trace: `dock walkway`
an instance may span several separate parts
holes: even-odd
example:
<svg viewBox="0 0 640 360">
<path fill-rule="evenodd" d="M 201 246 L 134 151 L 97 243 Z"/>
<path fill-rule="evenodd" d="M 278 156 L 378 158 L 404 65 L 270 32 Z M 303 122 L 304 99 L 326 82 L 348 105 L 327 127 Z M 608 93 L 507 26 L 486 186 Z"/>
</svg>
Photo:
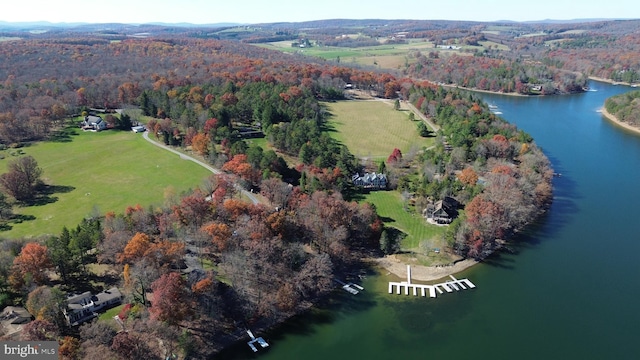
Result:
<svg viewBox="0 0 640 360">
<path fill-rule="evenodd" d="M 247 343 L 254 353 L 258 351 L 258 349 L 255 345 L 255 343 L 258 343 L 262 348 L 266 348 L 270 345 L 261 337 L 256 338 L 251 331 L 251 330 L 247 329 L 248 334 L 251 339 L 251 341 L 247 342 Z"/>
<path fill-rule="evenodd" d="M 354 295 L 358 294 L 360 290 L 361 292 L 365 288 L 361 286 L 350 282 L 351 283 L 345 283 L 342 281 L 337 279 L 333 279 L 341 285 L 344 290 Z"/>
<path fill-rule="evenodd" d="M 407 281 L 397 282 L 389 282 L 389 286 L 388 288 L 389 294 L 394 294 L 392 293 L 400 294 L 404 291 L 404 295 L 409 295 L 411 289 L 414 296 L 417 296 L 419 292 L 421 296 L 426 297 L 427 290 L 429 293 L 429 297 L 436 298 L 438 293 L 442 294 L 445 292 L 449 293 L 462 290 L 471 289 L 476 287 L 469 279 L 457 279 L 452 275 L 449 276 L 451 280 L 441 283 L 429 285 L 425 284 L 415 284 L 411 283 L 411 272 L 410 265 L 407 265 Z"/>
</svg>

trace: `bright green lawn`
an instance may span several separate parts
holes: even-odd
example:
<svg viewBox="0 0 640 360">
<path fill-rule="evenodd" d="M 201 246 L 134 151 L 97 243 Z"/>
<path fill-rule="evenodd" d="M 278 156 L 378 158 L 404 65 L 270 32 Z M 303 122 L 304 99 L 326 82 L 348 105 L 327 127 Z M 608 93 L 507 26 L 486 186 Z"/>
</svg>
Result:
<svg viewBox="0 0 640 360">
<path fill-rule="evenodd" d="M 374 191 L 364 196 L 364 201 L 369 202 L 375 205 L 379 216 L 383 219 L 386 227 L 394 227 L 407 234 L 402 243 L 402 250 L 419 251 L 420 242 L 425 241 L 429 241 L 435 247 L 444 248 L 443 234 L 447 228 L 428 224 L 423 217 L 410 211 L 405 210 L 401 194 L 395 191 Z"/>
<path fill-rule="evenodd" d="M 70 142 L 44 142 L 20 149 L 27 155 L 33 156 L 43 170 L 43 179 L 46 183 L 59 187 L 59 191 L 50 196 L 57 201 L 43 205 L 19 208 L 14 206 L 14 213 L 35 217 L 35 219 L 11 224 L 12 229 L 0 233 L 0 237 L 12 238 L 25 236 L 30 237 L 45 234 L 59 234 L 63 226 L 74 227 L 95 208 L 101 215 L 111 210 L 121 214 L 127 206 L 139 204 L 145 207 L 163 202 L 165 189 L 172 187 L 179 193 L 188 189 L 198 187 L 210 173 L 205 169 L 190 161 L 181 160 L 178 156 L 149 143 L 142 138 L 142 134 L 127 132 L 107 131 L 96 133 L 74 129 Z M 0 173 L 6 172 L 7 163 L 16 157 L 9 153 L 17 150 L 0 151 L 4 159 L 0 160 Z"/>
<path fill-rule="evenodd" d="M 100 315 L 99 318 L 101 320 L 111 320 L 122 311 L 122 310 L 126 304 L 122 304 L 120 305 L 115 307 L 108 310 Z"/>
<path fill-rule="evenodd" d="M 423 138 L 418 135 L 416 121 L 409 121 L 408 111 L 394 111 L 392 103 L 383 101 L 341 101 L 325 104 L 332 115 L 329 120 L 328 127 L 332 128 L 331 136 L 348 147 L 354 155 L 361 158 L 386 159 L 392 152 L 394 148 L 399 148 L 404 154 L 413 147 L 419 148 L 431 146 L 434 138 Z"/>
</svg>

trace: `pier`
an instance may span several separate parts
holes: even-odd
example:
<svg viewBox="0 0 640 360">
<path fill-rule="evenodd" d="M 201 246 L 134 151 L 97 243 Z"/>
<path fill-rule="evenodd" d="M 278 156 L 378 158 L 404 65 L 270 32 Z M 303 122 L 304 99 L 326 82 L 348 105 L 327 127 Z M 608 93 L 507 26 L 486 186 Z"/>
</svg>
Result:
<svg viewBox="0 0 640 360">
<path fill-rule="evenodd" d="M 266 348 L 270 345 L 261 337 L 256 338 L 251 331 L 251 330 L 247 329 L 248 334 L 251 339 L 251 341 L 247 342 L 247 343 L 254 353 L 258 351 L 258 349 L 255 345 L 255 343 L 258 343 L 262 348 Z"/>
<path fill-rule="evenodd" d="M 344 290 L 354 295 L 358 294 L 360 290 L 361 291 L 365 289 L 361 286 L 356 284 L 350 283 L 345 283 L 342 281 L 337 279 L 333 279 L 338 283 L 339 283 Z"/>
<path fill-rule="evenodd" d="M 392 293 L 400 294 L 404 292 L 405 295 L 409 295 L 410 291 L 416 296 L 420 295 L 426 298 L 427 290 L 430 298 L 436 298 L 438 294 L 442 294 L 445 292 L 450 293 L 452 292 L 475 288 L 476 287 L 469 279 L 457 279 L 452 275 L 448 276 L 452 279 L 443 283 L 429 285 L 423 284 L 415 284 L 411 283 L 411 270 L 410 265 L 407 265 L 407 281 L 397 282 L 389 282 L 389 286 L 388 288 L 389 294 L 394 294 Z"/>
</svg>

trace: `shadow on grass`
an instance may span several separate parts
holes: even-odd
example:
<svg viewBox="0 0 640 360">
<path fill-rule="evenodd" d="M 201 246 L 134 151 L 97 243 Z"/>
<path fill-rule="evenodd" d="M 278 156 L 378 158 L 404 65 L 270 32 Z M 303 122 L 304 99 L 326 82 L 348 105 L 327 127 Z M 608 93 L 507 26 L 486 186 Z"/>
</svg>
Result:
<svg viewBox="0 0 640 360">
<path fill-rule="evenodd" d="M 73 136 L 79 135 L 75 132 L 75 128 L 69 127 L 65 127 L 65 128 L 58 130 L 54 131 L 49 137 L 49 141 L 54 142 L 71 142 Z"/>
<path fill-rule="evenodd" d="M 36 217 L 32 215 L 17 214 L 13 214 L 7 221 L 1 224 L 0 225 L 0 232 L 4 231 L 8 231 L 12 229 L 13 228 L 12 224 L 19 224 L 26 221 L 31 221 L 36 219 Z"/>
<path fill-rule="evenodd" d="M 337 124 L 337 122 L 330 122 L 332 123 L 327 122 L 323 122 L 320 126 L 320 130 L 323 132 L 336 133 L 339 131 L 335 128 L 335 124 Z"/>
<path fill-rule="evenodd" d="M 74 190 L 76 188 L 72 186 L 56 185 L 41 185 L 38 190 L 38 193 L 36 197 L 30 200 L 23 201 L 23 206 L 40 206 L 56 202 L 59 198 L 56 196 L 52 196 L 55 194 L 64 193 L 68 193 Z"/>
</svg>

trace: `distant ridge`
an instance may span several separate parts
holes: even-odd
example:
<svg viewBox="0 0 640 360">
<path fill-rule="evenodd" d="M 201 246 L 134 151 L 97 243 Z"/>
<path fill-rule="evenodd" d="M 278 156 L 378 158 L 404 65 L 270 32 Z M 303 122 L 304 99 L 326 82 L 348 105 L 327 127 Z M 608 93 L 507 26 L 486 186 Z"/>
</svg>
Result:
<svg viewBox="0 0 640 360">
<path fill-rule="evenodd" d="M 498 20 L 494 22 L 511 23 L 536 24 L 573 24 L 578 23 L 597 22 L 606 21 L 629 20 L 636 20 L 631 18 L 585 18 L 581 19 L 569 19 L 565 20 L 553 19 L 535 20 L 525 21 L 501 20 Z"/>
<path fill-rule="evenodd" d="M 78 22 L 68 23 L 70 22 L 62 22 L 54 23 L 46 21 L 22 22 L 14 22 L 0 21 L 0 28 L 21 29 L 46 28 L 70 28 L 84 26 L 116 25 L 140 26 L 141 25 L 151 25 L 167 27 L 175 27 L 198 28 L 202 27 L 206 28 L 229 27 L 247 25 L 240 23 L 222 23 L 200 24 L 184 23 L 186 22 L 176 23 L 153 22 L 145 23 L 121 23 L 117 24 L 111 23 L 100 23 Z"/>
</svg>

